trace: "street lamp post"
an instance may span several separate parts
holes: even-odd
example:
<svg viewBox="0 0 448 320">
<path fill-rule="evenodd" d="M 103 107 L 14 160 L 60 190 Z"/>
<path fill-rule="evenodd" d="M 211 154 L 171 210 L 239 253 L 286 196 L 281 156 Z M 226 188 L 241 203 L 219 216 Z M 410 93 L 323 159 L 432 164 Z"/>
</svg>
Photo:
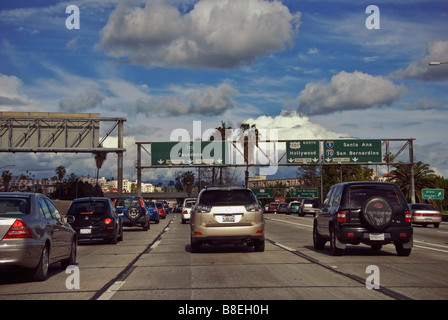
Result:
<svg viewBox="0 0 448 320">
<path fill-rule="evenodd" d="M 448 61 L 444 62 L 429 62 L 430 67 L 431 66 L 435 66 L 443 64 L 448 64 Z"/>
</svg>

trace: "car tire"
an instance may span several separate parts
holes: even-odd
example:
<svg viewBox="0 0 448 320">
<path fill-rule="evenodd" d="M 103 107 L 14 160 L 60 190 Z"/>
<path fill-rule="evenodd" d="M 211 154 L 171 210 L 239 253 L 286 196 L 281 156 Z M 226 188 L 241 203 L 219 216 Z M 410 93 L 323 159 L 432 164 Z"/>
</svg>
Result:
<svg viewBox="0 0 448 320">
<path fill-rule="evenodd" d="M 265 241 L 263 240 L 259 240 L 254 243 L 254 251 L 257 252 L 264 252 L 265 250 Z"/>
<path fill-rule="evenodd" d="M 325 248 L 325 244 L 326 242 L 323 237 L 320 236 L 317 229 L 317 225 L 315 222 L 313 225 L 313 244 L 315 249 L 318 250 L 322 250 Z"/>
<path fill-rule="evenodd" d="M 330 229 L 330 243 L 331 251 L 333 256 L 341 256 L 345 253 L 345 249 L 341 249 L 336 246 L 337 238 L 336 240 L 337 235 L 334 227 L 333 225 Z"/>
<path fill-rule="evenodd" d="M 49 252 L 48 247 L 49 246 L 45 245 L 42 251 L 38 266 L 37 267 L 33 272 L 32 277 L 33 281 L 44 281 L 47 279 L 49 267 Z"/>
<path fill-rule="evenodd" d="M 396 250 L 397 254 L 400 256 L 409 256 L 412 250 L 413 249 L 408 249 L 404 248 L 404 246 L 402 242 L 398 242 L 394 243 Z"/>
<path fill-rule="evenodd" d="M 361 210 L 364 222 L 369 226 L 374 229 L 378 230 L 387 228 L 391 224 L 392 220 L 393 211 L 391 206 L 385 198 L 381 197 L 372 197 L 366 201 L 363 205 Z"/>
<path fill-rule="evenodd" d="M 77 250 L 77 241 L 75 237 L 72 241 L 71 246 L 70 256 L 68 259 L 61 261 L 61 264 L 62 268 L 66 269 L 69 265 L 74 265 L 76 264 Z"/>
<path fill-rule="evenodd" d="M 140 213 L 140 208 L 138 207 L 128 207 L 126 211 L 126 215 L 130 221 L 134 222 L 135 221 L 139 219 L 141 214 Z"/>
</svg>

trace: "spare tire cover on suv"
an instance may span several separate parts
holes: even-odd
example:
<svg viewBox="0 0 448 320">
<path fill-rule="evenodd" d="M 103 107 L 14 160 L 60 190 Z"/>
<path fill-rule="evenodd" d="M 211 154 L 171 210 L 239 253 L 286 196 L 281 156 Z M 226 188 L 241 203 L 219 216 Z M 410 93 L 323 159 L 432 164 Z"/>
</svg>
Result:
<svg viewBox="0 0 448 320">
<path fill-rule="evenodd" d="M 366 201 L 363 205 L 361 210 L 364 221 L 367 225 L 375 229 L 382 229 L 386 228 L 391 224 L 392 218 L 392 207 L 385 198 L 381 197 L 372 197 Z"/>
<path fill-rule="evenodd" d="M 127 208 L 127 210 L 126 214 L 129 220 L 133 221 L 137 220 L 140 216 L 140 208 L 135 206 Z"/>
</svg>

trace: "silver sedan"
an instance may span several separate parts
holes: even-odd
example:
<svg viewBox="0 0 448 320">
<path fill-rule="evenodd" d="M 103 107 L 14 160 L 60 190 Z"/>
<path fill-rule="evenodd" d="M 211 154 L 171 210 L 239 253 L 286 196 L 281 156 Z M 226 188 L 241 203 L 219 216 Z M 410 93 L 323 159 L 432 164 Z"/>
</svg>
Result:
<svg viewBox="0 0 448 320">
<path fill-rule="evenodd" d="M 425 227 L 429 224 L 433 224 L 435 228 L 438 228 L 442 220 L 441 214 L 439 210 L 435 209 L 431 204 L 421 203 L 413 203 L 408 205 L 410 209 L 412 214 L 412 224 L 419 224 Z"/>
<path fill-rule="evenodd" d="M 51 200 L 44 195 L 35 193 L 0 193 L 0 267 L 23 267 L 30 270 L 33 280 L 38 281 L 47 280 L 49 265 L 60 261 L 63 268 L 76 263 L 77 241 L 76 233 L 61 214 Z"/>
</svg>

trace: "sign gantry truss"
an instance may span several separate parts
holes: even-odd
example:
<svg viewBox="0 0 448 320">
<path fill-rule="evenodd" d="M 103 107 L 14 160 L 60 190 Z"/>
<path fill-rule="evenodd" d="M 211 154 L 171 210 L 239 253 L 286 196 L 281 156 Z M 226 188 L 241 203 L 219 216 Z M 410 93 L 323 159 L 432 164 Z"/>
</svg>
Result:
<svg viewBox="0 0 448 320">
<path fill-rule="evenodd" d="M 120 194 L 122 189 L 123 171 L 123 154 L 126 150 L 123 146 L 123 125 L 126 118 L 110 118 L 100 117 L 99 114 L 56 113 L 36 112 L 0 112 L 0 152 L 19 153 L 19 152 L 74 153 L 116 153 L 118 158 L 117 167 L 118 190 Z M 106 140 L 116 129 L 118 130 L 117 137 L 117 148 L 112 148 L 104 147 L 103 144 Z M 101 138 L 100 133 L 100 124 L 105 122 L 112 124 L 105 132 Z"/>
<path fill-rule="evenodd" d="M 138 187 L 140 191 L 141 179 L 141 170 L 145 169 L 168 168 L 187 168 L 208 166 L 217 167 L 263 167 L 302 166 L 348 165 L 352 164 L 365 165 L 391 165 L 398 162 L 397 160 L 404 150 L 408 149 L 408 156 L 399 162 L 410 165 L 411 175 L 411 190 L 414 190 L 413 145 L 414 138 L 404 139 L 340 139 L 312 140 L 244 140 L 237 141 L 227 140 L 222 141 L 160 142 L 137 142 L 137 173 Z M 150 156 L 149 164 L 142 164 L 142 149 Z M 150 148 L 143 146 L 148 144 Z"/>
</svg>

